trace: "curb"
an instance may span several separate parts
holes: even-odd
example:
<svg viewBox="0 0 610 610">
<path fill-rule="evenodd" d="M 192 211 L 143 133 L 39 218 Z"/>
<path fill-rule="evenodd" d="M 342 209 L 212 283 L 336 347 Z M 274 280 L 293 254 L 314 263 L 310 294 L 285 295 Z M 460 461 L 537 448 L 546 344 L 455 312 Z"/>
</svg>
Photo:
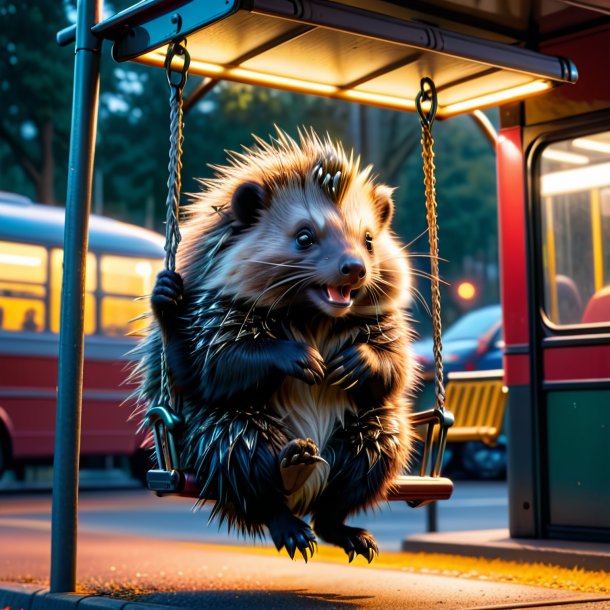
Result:
<svg viewBox="0 0 610 610">
<path fill-rule="evenodd" d="M 512 561 L 523 563 L 544 563 L 569 568 L 578 568 L 597 571 L 610 571 L 610 546 L 606 543 L 591 543 L 572 541 L 563 541 L 510 538 L 508 530 L 481 530 L 476 537 L 470 532 L 441 532 L 413 535 L 403 540 L 401 549 L 406 552 L 436 553 Z"/>
<path fill-rule="evenodd" d="M 5 610 L 175 610 L 175 608 L 166 605 L 136 602 L 116 599 L 111 597 L 72 593 L 52 593 L 38 585 L 34 585 L 0 582 L 0 609 Z"/>
</svg>

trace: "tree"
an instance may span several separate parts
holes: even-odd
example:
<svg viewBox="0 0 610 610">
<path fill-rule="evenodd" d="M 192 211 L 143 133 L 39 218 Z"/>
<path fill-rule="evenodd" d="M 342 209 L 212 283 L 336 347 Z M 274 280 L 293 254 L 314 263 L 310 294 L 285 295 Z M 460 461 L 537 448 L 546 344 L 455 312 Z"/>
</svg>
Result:
<svg viewBox="0 0 610 610">
<path fill-rule="evenodd" d="M 0 50 L 4 59 L 0 64 L 0 90 L 4 108 L 0 116 L 0 139 L 5 145 L 5 164 L 8 151 L 20 171 L 30 184 L 38 201 L 51 204 L 56 202 L 54 178 L 59 158 L 65 159 L 67 155 L 67 144 L 69 131 L 73 65 L 70 53 L 55 44 L 55 33 L 68 24 L 68 13 L 74 9 L 72 2 L 40 2 L 36 0 L 9 1 L 0 7 L 0 17 L 3 26 L 0 32 Z"/>
</svg>

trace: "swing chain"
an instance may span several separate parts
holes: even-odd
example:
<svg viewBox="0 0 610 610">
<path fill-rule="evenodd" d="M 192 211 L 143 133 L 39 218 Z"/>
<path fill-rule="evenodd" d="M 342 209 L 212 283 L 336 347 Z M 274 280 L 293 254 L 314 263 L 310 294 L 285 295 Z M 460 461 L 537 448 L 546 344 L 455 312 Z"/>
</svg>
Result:
<svg viewBox="0 0 610 610">
<path fill-rule="evenodd" d="M 190 64 L 190 56 L 186 48 L 186 39 L 178 39 L 169 45 L 165 62 L 166 75 L 170 89 L 170 144 L 168 169 L 169 173 L 167 184 L 168 190 L 166 202 L 166 219 L 165 268 L 174 272 L 176 265 L 176 252 L 181 239 L 179 224 L 179 218 L 181 183 L 183 131 L 183 88 L 186 82 L 188 69 Z M 172 407 L 172 393 L 168 370 L 166 342 L 163 337 L 161 360 L 161 404 Z M 172 62 L 176 56 L 183 56 L 183 61 L 179 73 L 180 79 L 176 82 L 174 76 L 175 72 L 172 68 Z"/>
<path fill-rule="evenodd" d="M 167 185 L 168 191 L 166 202 L 166 240 L 165 249 L 166 253 L 165 268 L 174 271 L 176 253 L 181 237 L 178 223 L 181 186 L 182 153 L 183 135 L 183 88 L 186 82 L 188 69 L 190 64 L 190 56 L 186 48 L 186 41 L 182 39 L 173 42 L 169 45 L 166 57 L 165 64 L 167 78 L 170 89 L 170 146 L 168 170 L 169 174 Z M 172 64 L 175 56 L 183 56 L 183 61 L 178 82 L 174 82 Z"/>
<path fill-rule="evenodd" d="M 438 237 L 437 206 L 435 185 L 434 144 L 431 129 L 435 116 L 438 103 L 435 85 L 429 77 L 421 79 L 421 89 L 416 98 L 416 106 L 420 116 L 422 131 L 422 152 L 426 205 L 426 215 L 429 231 L 429 245 L 431 272 L 431 289 L 434 363 L 435 369 L 435 410 L 444 411 L 445 397 L 442 351 L 442 333 L 438 249 Z M 426 112 L 422 107 L 422 102 L 430 102 L 430 109 Z"/>
</svg>

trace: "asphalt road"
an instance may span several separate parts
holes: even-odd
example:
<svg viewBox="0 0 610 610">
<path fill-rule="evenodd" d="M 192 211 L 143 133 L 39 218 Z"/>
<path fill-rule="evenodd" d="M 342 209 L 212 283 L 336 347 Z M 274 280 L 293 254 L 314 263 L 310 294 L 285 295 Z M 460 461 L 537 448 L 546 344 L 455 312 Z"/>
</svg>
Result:
<svg viewBox="0 0 610 610">
<path fill-rule="evenodd" d="M 209 507 L 193 512 L 193 499 L 169 497 L 159 498 L 144 489 L 117 490 L 109 487 L 101 490 L 81 492 L 79 507 L 79 527 L 81 531 L 104 533 L 125 534 L 183 541 L 236 544 L 245 542 L 213 524 L 208 525 Z M 456 481 L 454 495 L 450 501 L 438 504 L 438 523 L 440 531 L 458 531 L 474 529 L 507 528 L 507 492 L 505 482 L 486 482 Z M 364 527 L 374 533 L 382 550 L 399 550 L 405 536 L 426 531 L 426 508 L 411 509 L 405 503 L 395 502 L 384 505 L 378 512 L 359 515 L 350 521 L 353 525 Z M 50 522 L 51 493 L 20 494 L 18 490 L 3 494 L 0 486 L 0 526 L 8 520 L 12 523 L 21 522 L 25 526 Z"/>
<path fill-rule="evenodd" d="M 572 608 L 592 608 L 586 601 L 590 596 L 572 592 L 409 572 L 408 567 L 401 570 L 368 567 L 361 557 L 350 566 L 340 551 L 339 563 L 325 559 L 322 551 L 308 565 L 262 549 L 260 542 L 256 547 L 235 545 L 238 540 L 206 524 L 207 509 L 193 513 L 191 499 L 158 498 L 143 490 L 119 490 L 107 488 L 100 491 L 83 491 L 79 503 L 78 575 L 79 586 L 99 594 L 129 595 L 130 599 L 198 610 L 222 609 L 369 609 L 450 610 L 498 607 L 523 608 L 534 602 L 537 607 L 554 608 L 555 604 L 579 600 Z M 49 576 L 51 496 L 49 492 L 32 494 L 0 492 L 0 581 L 32 582 L 45 586 Z M 457 482 L 454 498 L 439 508 L 440 529 L 494 528 L 506 526 L 506 486 L 502 483 Z M 373 515 L 356 518 L 353 523 L 369 527 L 377 536 L 383 550 L 397 550 L 404 536 L 421 531 L 425 528 L 425 512 L 394 503 Z"/>
</svg>

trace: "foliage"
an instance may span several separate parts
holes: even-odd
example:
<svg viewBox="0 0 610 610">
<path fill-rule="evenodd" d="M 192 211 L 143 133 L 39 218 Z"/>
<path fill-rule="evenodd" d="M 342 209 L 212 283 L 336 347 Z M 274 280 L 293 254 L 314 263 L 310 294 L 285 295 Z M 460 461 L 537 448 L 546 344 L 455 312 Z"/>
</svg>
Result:
<svg viewBox="0 0 610 610">
<path fill-rule="evenodd" d="M 55 168 L 55 158 L 66 158 L 70 118 L 70 106 L 72 83 L 72 62 L 67 59 L 65 50 L 59 48 L 54 42 L 56 32 L 68 24 L 68 13 L 74 7 L 68 1 L 42 2 L 35 0 L 6 1 L 0 8 L 0 52 L 4 56 L 0 66 L 0 94 L 3 101 L 3 111 L 0 115 L 0 138 L 4 145 L 1 152 L 3 173 L 8 168 L 9 187 L 27 184 L 26 191 L 36 195 L 39 200 L 51 203 L 55 201 L 53 179 L 55 172 L 65 175 L 65 161 Z"/>
</svg>

